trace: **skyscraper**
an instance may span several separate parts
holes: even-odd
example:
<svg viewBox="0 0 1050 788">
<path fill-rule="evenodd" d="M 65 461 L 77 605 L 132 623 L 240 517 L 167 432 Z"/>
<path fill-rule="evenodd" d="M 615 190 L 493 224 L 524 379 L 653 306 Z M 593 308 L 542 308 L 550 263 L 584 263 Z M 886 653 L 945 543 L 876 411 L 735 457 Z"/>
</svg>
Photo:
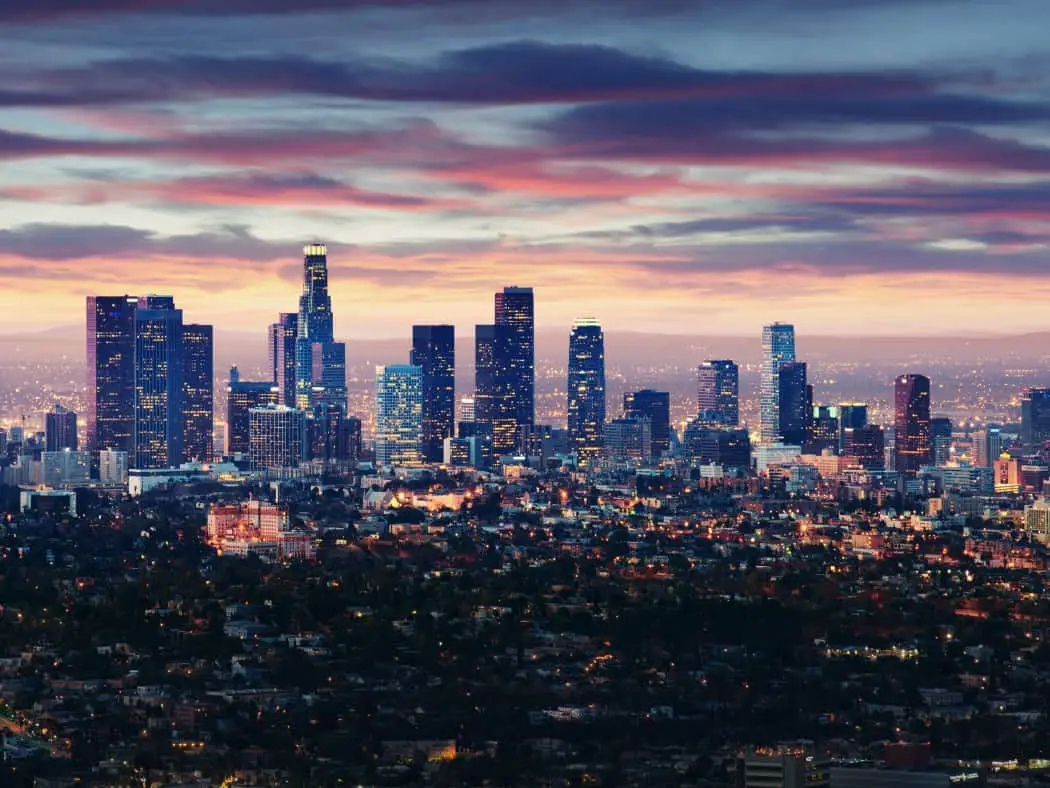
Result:
<svg viewBox="0 0 1050 788">
<path fill-rule="evenodd" d="M 182 451 L 183 459 L 210 462 L 214 455 L 213 433 L 214 429 L 213 352 L 213 329 L 211 325 L 189 324 L 182 327 L 182 395 L 181 399 Z"/>
<path fill-rule="evenodd" d="M 279 388 L 269 381 L 252 382 L 241 380 L 236 366 L 230 369 L 227 393 L 226 433 L 226 454 L 231 456 L 238 454 L 248 455 L 251 450 L 251 410 L 279 403 Z"/>
<path fill-rule="evenodd" d="M 786 361 L 781 364 L 778 373 L 778 428 L 780 439 L 785 444 L 803 446 L 807 440 L 811 414 L 811 403 L 807 378 L 807 366 L 805 362 Z"/>
<path fill-rule="evenodd" d="M 390 365 L 376 367 L 376 461 L 380 464 L 411 464 L 421 461 L 421 445 L 423 425 L 423 369 L 415 365 Z"/>
<path fill-rule="evenodd" d="M 278 386 L 280 403 L 292 408 L 296 403 L 296 347 L 298 336 L 298 313 L 280 313 L 277 322 L 270 325 L 268 350 L 270 363 L 273 373 L 273 381 Z"/>
<path fill-rule="evenodd" d="M 848 429 L 858 429 L 864 426 L 868 423 L 868 407 L 866 403 L 844 403 L 839 406 L 839 427 L 840 433 L 839 444 L 839 448 L 841 452 L 845 453 L 845 431 Z"/>
<path fill-rule="evenodd" d="M 880 425 L 866 424 L 860 427 L 847 427 L 845 431 L 845 440 L 844 453 L 849 456 L 856 457 L 859 464 L 864 468 L 870 470 L 881 470 L 885 468 L 885 447 L 884 430 Z"/>
<path fill-rule="evenodd" d="M 762 346 L 763 355 L 760 386 L 760 435 L 762 443 L 773 443 L 781 441 L 783 437 L 780 428 L 779 374 L 782 363 L 795 361 L 795 340 L 794 325 L 775 323 L 763 327 Z"/>
<path fill-rule="evenodd" d="M 598 456 L 601 450 L 606 411 L 606 394 L 604 340 L 602 329 L 596 320 L 587 318 L 576 321 L 570 334 L 568 368 L 568 431 L 572 447 L 581 466 L 589 464 Z"/>
<path fill-rule="evenodd" d="M 653 460 L 657 460 L 670 449 L 670 406 L 669 393 L 647 389 L 625 393 L 623 400 L 624 417 L 638 419 L 645 418 L 650 421 L 652 445 L 650 455 Z"/>
<path fill-rule="evenodd" d="M 1040 445 L 1050 440 L 1050 388 L 1031 388 L 1026 391 L 1021 404 L 1022 417 L 1021 440 L 1024 445 L 1029 446 Z"/>
<path fill-rule="evenodd" d="M 415 325 L 413 329 L 413 335 L 410 363 L 422 368 L 423 406 L 423 435 L 421 449 L 425 462 L 442 462 L 445 439 L 455 436 L 455 330 L 453 325 Z"/>
<path fill-rule="evenodd" d="M 67 449 L 77 452 L 78 446 L 77 423 L 77 414 L 57 403 L 52 410 L 46 414 L 45 424 L 46 440 L 46 452 L 57 452 Z"/>
<path fill-rule="evenodd" d="M 335 403 L 346 409 L 345 344 L 334 342 L 331 300 L 328 290 L 327 247 L 321 244 L 308 244 L 304 249 L 304 282 L 299 304 L 295 357 L 296 369 L 296 406 L 305 410 L 319 403 Z"/>
<path fill-rule="evenodd" d="M 495 455 L 512 454 L 517 446 L 517 431 L 513 413 L 512 399 L 508 391 L 508 381 L 500 360 L 509 354 L 507 347 L 511 338 L 511 332 L 504 325 L 477 325 L 475 329 L 475 388 L 474 399 L 475 423 L 482 426 L 482 431 L 491 436 L 492 450 Z"/>
<path fill-rule="evenodd" d="M 292 409 L 282 405 L 269 405 L 251 409 L 249 413 L 250 427 L 250 462 L 253 469 L 279 473 L 295 469 L 306 460 L 307 452 L 306 414 L 302 410 Z"/>
<path fill-rule="evenodd" d="M 702 422 L 727 426 L 737 426 L 739 422 L 739 379 L 738 366 L 732 360 L 706 360 L 699 365 L 697 371 L 697 409 L 698 417 Z"/>
<path fill-rule="evenodd" d="M 532 287 L 507 287 L 495 295 L 495 325 L 506 328 L 506 343 L 501 343 L 497 349 L 497 364 L 500 376 L 505 382 L 509 410 L 508 417 L 513 420 L 516 444 L 519 427 L 534 424 L 535 380 L 535 352 L 534 297 Z"/>
<path fill-rule="evenodd" d="M 930 439 L 930 380 L 923 375 L 905 374 L 898 377 L 895 382 L 895 470 L 907 475 L 915 475 L 921 466 L 930 464 L 932 457 Z"/>
<path fill-rule="evenodd" d="M 950 460 L 953 426 L 951 420 L 946 417 L 933 417 L 931 421 L 930 432 L 933 463 L 938 466 L 946 465 Z"/>
<path fill-rule="evenodd" d="M 182 311 L 176 308 L 171 296 L 147 296 L 140 299 L 134 315 L 135 334 L 134 355 L 134 450 L 132 457 L 136 468 L 162 468 L 177 465 L 182 459 Z"/>
<path fill-rule="evenodd" d="M 88 450 L 94 452 L 107 448 L 132 452 L 135 406 L 135 311 L 139 300 L 126 296 L 89 296 L 86 303 L 87 333 L 87 391 L 85 412 Z"/>
</svg>

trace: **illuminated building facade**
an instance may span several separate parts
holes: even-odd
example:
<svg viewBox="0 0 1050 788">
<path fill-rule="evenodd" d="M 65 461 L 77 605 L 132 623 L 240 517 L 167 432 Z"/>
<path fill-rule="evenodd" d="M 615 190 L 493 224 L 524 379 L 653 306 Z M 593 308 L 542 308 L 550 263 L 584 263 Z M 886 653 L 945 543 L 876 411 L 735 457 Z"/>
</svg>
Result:
<svg viewBox="0 0 1050 788">
<path fill-rule="evenodd" d="M 930 438 L 930 380 L 926 376 L 914 374 L 905 374 L 898 377 L 895 382 L 895 470 L 906 475 L 915 475 L 923 465 L 931 464 L 932 456 Z"/>
<path fill-rule="evenodd" d="M 227 393 L 226 432 L 226 454 L 231 456 L 240 454 L 247 455 L 251 452 L 251 420 L 250 413 L 252 409 L 279 404 L 279 390 L 272 382 L 241 381 L 237 366 L 230 369 Z"/>
<path fill-rule="evenodd" d="M 807 366 L 805 362 L 788 361 L 780 365 L 778 376 L 778 413 L 779 435 L 784 444 L 802 445 L 808 440 L 811 411 L 812 406 L 807 379 Z"/>
<path fill-rule="evenodd" d="M 453 325 L 415 325 L 412 330 L 412 344 L 410 363 L 422 369 L 423 414 L 423 428 L 421 450 L 425 462 L 439 462 L 443 460 L 445 439 L 455 436 L 455 330 Z"/>
<path fill-rule="evenodd" d="M 125 296 L 90 296 L 86 303 L 87 343 L 86 420 L 87 448 L 94 453 L 107 447 L 131 453 L 133 449 L 135 386 L 135 315 L 138 299 Z"/>
<path fill-rule="evenodd" d="M 845 454 L 845 433 L 847 429 L 858 429 L 868 424 L 868 405 L 864 403 L 843 403 L 838 406 L 839 436 L 839 449 Z"/>
<path fill-rule="evenodd" d="M 209 325 L 188 324 L 183 326 L 182 336 L 181 383 L 182 387 L 181 396 L 182 459 L 210 462 L 214 455 L 214 408 L 213 327 Z"/>
<path fill-rule="evenodd" d="M 654 443 L 652 436 L 652 425 L 650 419 L 643 417 L 625 417 L 606 422 L 603 429 L 603 454 L 607 462 L 620 464 L 645 465 L 652 461 L 652 450 Z"/>
<path fill-rule="evenodd" d="M 762 343 L 762 364 L 760 386 L 760 435 L 762 443 L 772 443 L 781 442 L 783 438 L 780 423 L 780 394 L 779 375 L 782 364 L 795 361 L 795 337 L 794 326 L 789 324 L 774 323 L 763 328 Z"/>
<path fill-rule="evenodd" d="M 951 460 L 951 450 L 953 426 L 951 420 L 946 417 L 935 417 L 931 420 L 930 433 L 934 466 L 944 466 Z"/>
<path fill-rule="evenodd" d="M 706 360 L 699 365 L 697 371 L 697 414 L 701 421 L 713 424 L 734 427 L 739 424 L 739 372 L 737 364 L 731 360 Z"/>
<path fill-rule="evenodd" d="M 422 461 L 421 446 L 423 426 L 423 369 L 416 365 L 390 365 L 376 367 L 376 427 L 375 450 L 377 464 L 412 464 Z"/>
<path fill-rule="evenodd" d="M 328 290 L 327 247 L 317 243 L 304 246 L 304 282 L 299 307 L 295 356 L 296 372 L 296 406 L 306 411 L 318 403 L 334 403 L 345 409 L 347 396 L 346 387 L 345 344 L 334 341 L 331 299 Z"/>
<path fill-rule="evenodd" d="M 256 554 L 281 560 L 294 559 L 314 559 L 315 551 L 312 535 L 306 531 L 292 529 L 288 511 L 277 504 L 253 500 L 234 504 L 222 505 L 214 504 L 209 508 L 206 529 L 206 542 L 221 554 L 240 556 Z"/>
<path fill-rule="evenodd" d="M 509 355 L 508 345 L 512 335 L 505 325 L 487 325 L 475 326 L 475 364 L 474 423 L 482 426 L 491 434 L 492 452 L 499 455 L 514 453 L 517 447 L 517 426 L 514 416 L 514 403 L 508 389 L 509 384 L 500 361 Z"/>
<path fill-rule="evenodd" d="M 669 392 L 644 389 L 639 391 L 624 393 L 623 408 L 624 417 L 628 419 L 645 419 L 649 420 L 652 445 L 649 452 L 650 460 L 659 460 L 670 448 L 670 397 Z"/>
<path fill-rule="evenodd" d="M 601 451 L 606 411 L 606 393 L 604 336 L 600 325 L 593 319 L 576 320 L 570 335 L 568 366 L 568 431 L 572 447 L 580 465 L 587 465 L 597 458 Z"/>
<path fill-rule="evenodd" d="M 844 453 L 849 456 L 855 457 L 860 466 L 869 470 L 885 470 L 885 440 L 884 431 L 881 426 L 873 424 L 866 424 L 860 427 L 849 427 L 845 430 Z"/>
<path fill-rule="evenodd" d="M 250 459 L 252 469 L 278 475 L 297 468 L 306 460 L 308 445 L 306 415 L 304 411 L 280 405 L 263 406 L 249 410 L 250 426 Z"/>
<path fill-rule="evenodd" d="M 270 366 L 273 371 L 273 381 L 279 392 L 279 403 L 293 408 L 296 403 L 296 346 L 298 338 L 298 323 L 299 317 L 297 313 L 280 313 L 277 322 L 270 325 L 268 351 Z"/>
<path fill-rule="evenodd" d="M 532 287 L 507 287 L 495 295 L 495 324 L 505 330 L 505 341 L 496 344 L 496 364 L 507 397 L 508 417 L 514 424 L 514 440 L 516 444 L 520 427 L 534 424 L 535 400 L 535 339 L 534 296 Z M 505 447 L 497 444 L 497 452 Z M 502 436 L 496 435 L 497 442 Z"/>
<path fill-rule="evenodd" d="M 182 311 L 176 308 L 172 296 L 151 296 L 141 298 L 135 311 L 134 376 L 134 422 L 133 426 L 134 464 L 136 468 L 166 468 L 179 464 L 182 457 L 181 395 L 182 391 Z"/>
<path fill-rule="evenodd" d="M 1027 446 L 1037 446 L 1050 441 L 1050 388 L 1029 388 L 1023 396 L 1021 404 L 1022 423 L 1021 432 L 1021 442 Z"/>
<path fill-rule="evenodd" d="M 56 403 L 54 408 L 46 414 L 45 420 L 46 446 L 46 451 L 55 452 L 67 449 L 74 451 L 78 450 L 77 419 L 76 413 Z"/>
</svg>

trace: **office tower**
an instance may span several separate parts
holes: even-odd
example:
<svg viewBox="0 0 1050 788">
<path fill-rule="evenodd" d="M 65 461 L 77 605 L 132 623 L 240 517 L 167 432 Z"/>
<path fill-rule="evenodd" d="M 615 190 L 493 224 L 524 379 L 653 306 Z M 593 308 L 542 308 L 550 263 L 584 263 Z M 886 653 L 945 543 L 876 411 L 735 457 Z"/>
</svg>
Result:
<svg viewBox="0 0 1050 788">
<path fill-rule="evenodd" d="M 793 325 L 788 324 L 774 323 L 763 328 L 762 343 L 763 354 L 760 387 L 760 438 L 763 443 L 775 443 L 783 440 L 779 422 L 780 408 L 779 397 L 780 393 L 779 380 L 780 367 L 783 363 L 795 361 L 795 337 Z"/>
<path fill-rule="evenodd" d="M 133 449 L 133 430 L 135 407 L 135 372 L 134 363 L 135 341 L 135 311 L 139 300 L 126 296 L 90 296 L 86 302 L 87 344 L 86 418 L 87 448 L 94 453 L 107 447 L 129 452 Z"/>
<path fill-rule="evenodd" d="M 362 452 L 362 422 L 358 417 L 348 416 L 343 421 L 342 428 L 346 450 L 345 451 L 347 462 L 356 463 L 360 460 Z"/>
<path fill-rule="evenodd" d="M 182 337 L 182 394 L 181 399 L 182 455 L 185 460 L 209 462 L 214 458 L 213 433 L 214 429 L 213 352 L 213 329 L 211 325 L 188 324 L 183 326 Z"/>
<path fill-rule="evenodd" d="M 953 428 L 951 420 L 946 417 L 933 417 L 930 423 L 930 433 L 933 461 L 936 466 L 945 466 L 950 460 Z"/>
<path fill-rule="evenodd" d="M 280 313 L 278 321 L 270 325 L 268 351 L 270 366 L 273 371 L 273 380 L 279 391 L 279 403 L 294 408 L 296 401 L 296 345 L 298 337 L 298 323 L 299 315 L 295 313 Z"/>
<path fill-rule="evenodd" d="M 46 452 L 57 452 L 66 449 L 74 451 L 78 450 L 77 421 L 77 414 L 57 403 L 52 410 L 46 414 Z"/>
<path fill-rule="evenodd" d="M 91 453 L 67 449 L 55 451 L 45 451 L 41 453 L 39 465 L 40 469 L 39 483 L 52 487 L 66 487 L 78 485 L 85 485 L 90 481 Z"/>
<path fill-rule="evenodd" d="M 983 430 L 973 433 L 972 438 L 974 465 L 978 467 L 992 467 L 1003 451 L 1004 445 L 1001 425 L 990 424 Z"/>
<path fill-rule="evenodd" d="M 475 423 L 487 426 L 491 434 L 493 452 L 498 455 L 513 454 L 517 447 L 517 424 L 514 418 L 514 402 L 508 388 L 509 383 L 500 359 L 511 355 L 508 346 L 512 335 L 507 327 L 502 325 L 477 325 L 475 329 Z"/>
<path fill-rule="evenodd" d="M 492 427 L 488 424 L 477 421 L 458 422 L 457 438 L 471 441 L 472 453 L 472 466 L 479 469 L 487 469 L 492 467 L 494 456 Z"/>
<path fill-rule="evenodd" d="M 315 405 L 307 422 L 311 458 L 329 463 L 357 461 L 360 455 L 360 420 L 349 417 L 338 403 L 330 402 Z"/>
<path fill-rule="evenodd" d="M 345 344 L 334 342 L 331 300 L 328 290 L 327 249 L 323 244 L 310 244 L 304 247 L 304 280 L 297 321 L 297 334 L 295 355 L 296 371 L 296 406 L 305 410 L 320 402 L 337 404 L 346 409 Z"/>
<path fill-rule="evenodd" d="M 712 464 L 736 468 L 750 468 L 751 448 L 749 432 L 745 429 L 726 427 L 705 422 L 698 418 L 687 426 L 684 437 L 684 453 L 696 464 L 708 465 Z"/>
<path fill-rule="evenodd" d="M 727 426 L 737 426 L 739 422 L 739 376 L 737 364 L 730 360 L 706 360 L 699 365 L 697 371 L 697 414 L 702 422 Z"/>
<path fill-rule="evenodd" d="M 390 365 L 376 367 L 376 461 L 380 464 L 407 464 L 418 463 L 421 459 L 421 445 L 423 425 L 423 372 L 421 367 L 414 365 Z"/>
<path fill-rule="evenodd" d="M 914 374 L 905 374 L 898 377 L 895 382 L 895 470 L 906 475 L 915 475 L 922 466 L 930 464 L 932 457 L 930 441 L 930 381 L 926 376 Z"/>
<path fill-rule="evenodd" d="M 603 449 L 605 458 L 612 462 L 635 464 L 647 464 L 653 460 L 652 451 L 655 442 L 652 437 L 652 423 L 648 417 L 625 417 L 606 422 L 603 429 Z"/>
<path fill-rule="evenodd" d="M 1030 388 L 1024 394 L 1021 405 L 1022 416 L 1021 441 L 1026 446 L 1036 446 L 1050 441 L 1050 388 Z"/>
<path fill-rule="evenodd" d="M 453 325 L 417 325 L 413 327 L 410 363 L 422 368 L 423 404 L 423 434 L 421 450 L 424 460 L 428 462 L 443 462 L 444 440 L 455 435 L 455 331 Z"/>
<path fill-rule="evenodd" d="M 476 420 L 475 397 L 464 397 L 460 400 L 458 409 L 457 422 L 472 422 Z"/>
<path fill-rule="evenodd" d="M 240 380 L 238 368 L 235 366 L 230 369 L 227 391 L 226 440 L 225 454 L 229 456 L 248 455 L 251 450 L 251 410 L 279 403 L 279 389 L 270 381 L 249 382 Z"/>
<path fill-rule="evenodd" d="M 807 382 L 807 366 L 805 362 L 788 361 L 781 363 L 777 377 L 778 395 L 778 414 L 779 434 L 781 442 L 789 445 L 802 446 L 807 442 L 809 431 L 811 407 L 811 391 Z"/>
<path fill-rule="evenodd" d="M 505 383 L 505 389 L 508 399 L 508 418 L 514 422 L 515 441 L 521 426 L 534 424 L 535 357 L 534 302 L 533 290 L 529 287 L 507 287 L 495 296 L 495 325 L 506 328 L 506 342 L 498 343 L 496 361 L 500 376 Z"/>
<path fill-rule="evenodd" d="M 804 446 L 804 453 L 821 455 L 827 450 L 836 455 L 839 451 L 841 430 L 840 409 L 836 406 L 818 405 L 810 408 L 811 414 L 806 444 Z"/>
<path fill-rule="evenodd" d="M 576 321 L 571 332 L 569 343 L 567 408 L 569 437 L 579 465 L 587 466 L 598 457 L 601 450 L 606 411 L 606 393 L 604 339 L 602 329 L 596 320 L 587 318 Z"/>
<path fill-rule="evenodd" d="M 250 460 L 252 469 L 278 473 L 298 468 L 307 458 L 307 438 L 306 415 L 304 411 L 277 404 L 253 408 L 249 411 L 250 429 Z"/>
<path fill-rule="evenodd" d="M 839 420 L 839 449 L 841 453 L 845 453 L 845 430 L 850 429 L 858 429 L 868 424 L 868 407 L 866 403 L 843 403 L 838 406 Z"/>
<path fill-rule="evenodd" d="M 743 788 L 830 788 L 830 761 L 826 756 L 814 752 L 801 744 L 785 744 L 767 748 L 756 748 L 742 757 Z"/>
<path fill-rule="evenodd" d="M 102 484 L 113 486 L 126 486 L 128 478 L 128 456 L 127 452 L 111 449 L 103 449 L 99 454 L 99 479 Z"/>
<path fill-rule="evenodd" d="M 174 301 L 170 296 L 147 296 L 140 299 L 135 312 L 135 332 L 134 359 L 135 379 L 134 414 L 134 464 L 136 468 L 163 468 L 177 466 L 182 460 L 182 311 L 175 308 Z"/>
<path fill-rule="evenodd" d="M 881 426 L 873 424 L 866 424 L 860 427 L 847 427 L 845 433 L 844 454 L 856 458 L 859 465 L 867 470 L 883 470 L 886 464 L 885 459 L 885 440 L 884 431 Z"/>
<path fill-rule="evenodd" d="M 623 411 L 626 418 L 646 418 L 650 421 L 652 445 L 650 453 L 650 459 L 659 460 L 670 448 L 670 408 L 669 393 L 647 389 L 624 394 Z"/>
</svg>

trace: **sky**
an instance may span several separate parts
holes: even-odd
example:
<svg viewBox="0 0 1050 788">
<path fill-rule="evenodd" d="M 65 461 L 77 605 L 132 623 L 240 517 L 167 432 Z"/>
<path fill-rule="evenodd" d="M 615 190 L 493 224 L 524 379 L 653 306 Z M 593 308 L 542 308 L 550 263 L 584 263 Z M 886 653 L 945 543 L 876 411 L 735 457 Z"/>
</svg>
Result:
<svg viewBox="0 0 1050 788">
<path fill-rule="evenodd" d="M 32 331 L 81 321 L 87 294 L 172 293 L 188 321 L 211 322 L 228 331 L 262 331 L 278 312 L 297 309 L 303 243 L 327 242 L 336 331 L 341 338 L 407 336 L 410 324 L 490 322 L 493 292 L 509 284 L 535 287 L 539 328 L 555 329 L 592 315 L 609 330 L 750 336 L 773 319 L 794 323 L 799 331 L 824 335 L 1003 334 L 1050 329 L 1050 286 L 1050 4 L 1037 0 L 347 0 L 0 0 L 0 332 Z"/>
</svg>

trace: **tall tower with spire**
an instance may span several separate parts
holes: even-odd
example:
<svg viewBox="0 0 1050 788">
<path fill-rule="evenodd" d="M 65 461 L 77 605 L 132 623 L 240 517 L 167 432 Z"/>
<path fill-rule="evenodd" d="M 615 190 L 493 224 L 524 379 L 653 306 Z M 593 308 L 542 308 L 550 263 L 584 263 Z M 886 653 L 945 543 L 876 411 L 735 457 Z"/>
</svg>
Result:
<svg viewBox="0 0 1050 788">
<path fill-rule="evenodd" d="M 345 373 L 346 368 L 344 343 L 334 341 L 331 299 L 328 290 L 327 249 L 323 244 L 314 243 L 304 246 L 304 281 L 299 303 L 298 334 L 296 341 L 296 406 L 305 410 L 321 405 L 336 405 L 345 413 L 347 397 Z"/>
</svg>

